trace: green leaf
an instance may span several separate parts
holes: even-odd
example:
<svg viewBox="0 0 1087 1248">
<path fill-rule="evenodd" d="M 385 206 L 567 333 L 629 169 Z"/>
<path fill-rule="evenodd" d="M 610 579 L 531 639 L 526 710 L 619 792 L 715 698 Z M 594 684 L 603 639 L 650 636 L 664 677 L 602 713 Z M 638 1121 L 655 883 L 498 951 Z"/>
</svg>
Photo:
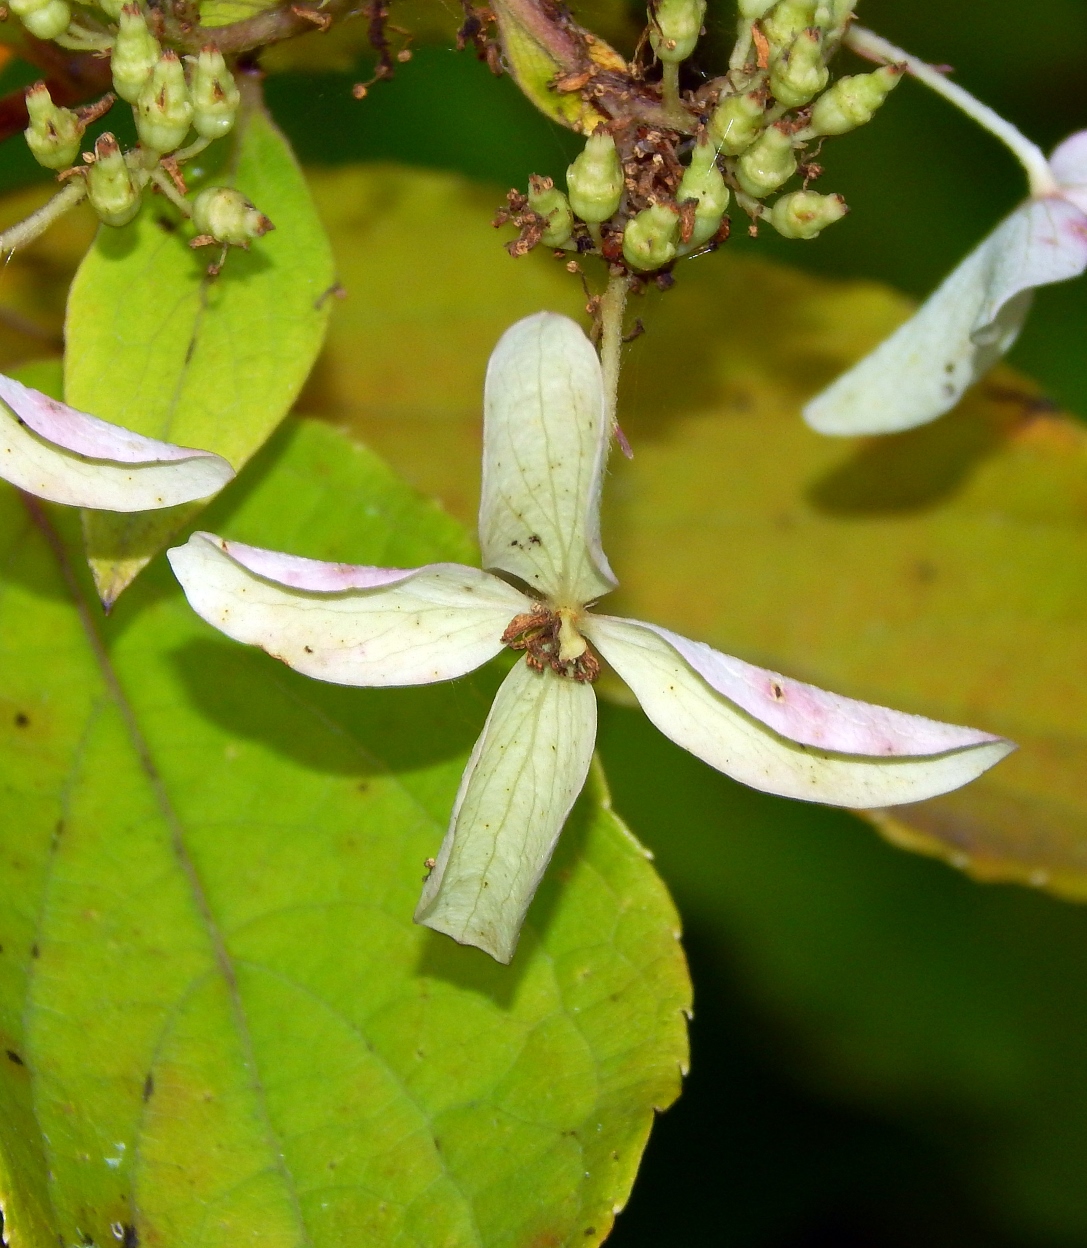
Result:
<svg viewBox="0 0 1087 1248">
<path fill-rule="evenodd" d="M 345 689 L 303 679 L 259 652 L 231 644 L 194 617 L 160 560 L 104 624 L 74 562 L 70 515 L 51 508 L 37 525 L 13 490 L 0 494 L 5 589 L 0 599 L 0 799 L 5 836 L 0 884 L 0 1030 L 18 1061 L 0 1058 L 0 1093 L 16 1111 L 0 1120 L 0 1200 L 12 1244 L 113 1243 L 111 1223 L 171 1248 L 259 1245 L 514 1245 L 600 1242 L 627 1196 L 653 1114 L 676 1096 L 686 1055 L 683 1013 L 691 1003 L 673 907 L 640 847 L 614 815 L 599 771 L 571 817 L 510 968 L 411 923 L 426 858 L 439 846 L 461 771 L 500 673 L 492 668 L 454 685 L 392 690 Z M 401 564 L 471 557 L 470 544 L 451 520 L 413 495 L 370 455 L 319 424 L 289 428 L 207 519 L 219 532 L 317 557 Z"/>
<path fill-rule="evenodd" d="M 244 107 L 223 182 L 238 187 L 274 221 L 276 231 L 258 240 L 248 253 L 232 250 L 220 278 L 208 278 L 209 251 L 188 249 L 189 227 L 181 227 L 161 199 L 152 196 L 137 220 L 124 229 L 101 228 L 73 283 L 67 312 L 65 398 L 71 405 L 140 433 L 217 452 L 239 469 L 269 436 L 294 401 L 324 339 L 333 269 L 328 243 L 302 175 L 286 142 L 259 105 Z M 109 605 L 160 548 L 203 504 L 127 517 L 88 512 L 85 521 L 87 552 L 102 600 Z"/>
<path fill-rule="evenodd" d="M 1009 370 L 996 371 L 954 413 L 929 427 L 867 444 L 820 437 L 801 423 L 803 401 L 908 315 L 908 301 L 874 284 L 835 284 L 725 252 L 677 267 L 675 289 L 631 301 L 649 331 L 628 350 L 618 414 L 636 452 L 630 464 L 615 456 L 605 498 L 605 546 L 621 583 L 607 610 L 662 624 L 757 663 L 841 693 L 1010 736 L 1021 748 L 978 781 L 950 795 L 897 810 L 879 826 L 896 844 L 942 857 L 984 879 L 1014 880 L 1086 899 L 1087 729 L 1079 672 L 1087 670 L 1087 429 L 1049 410 L 1029 384 Z M 577 314 L 581 288 L 547 252 L 512 261 L 500 250 L 481 208 L 485 192 L 453 176 L 345 169 L 314 178 L 315 195 L 326 210 L 340 273 L 350 289 L 366 276 L 372 299 L 338 307 L 304 404 L 374 444 L 402 475 L 468 522 L 476 507 L 483 361 L 509 320 L 542 307 Z M 460 245 L 433 268 L 413 242 L 427 215 L 439 215 Z M 441 388 L 410 361 L 433 360 Z M 348 210 L 348 202 L 368 205 L 363 219 Z"/>
<path fill-rule="evenodd" d="M 979 886 L 935 861 L 895 852 L 845 812 L 811 807 L 744 789 L 662 738 L 638 710 L 609 706 L 601 709 L 600 751 L 613 785 L 616 808 L 654 851 L 695 942 L 714 951 L 699 987 L 703 1000 L 719 991 L 728 1005 L 727 1027 L 757 1047 L 759 1072 L 769 1060 L 789 1093 L 799 1084 L 838 1120 L 828 1139 L 817 1132 L 780 1171 L 782 1141 L 798 1134 L 794 1118 L 767 1140 L 757 1099 L 751 1109 L 760 1138 L 741 1172 L 771 1202 L 790 1165 L 803 1174 L 783 1203 L 809 1201 L 822 1225 L 828 1198 L 853 1209 L 881 1209 L 892 1220 L 908 1204 L 918 1216 L 917 1231 L 893 1242 L 920 1244 L 1080 1245 L 1087 1242 L 1087 1085 L 1081 1075 L 1087 1064 L 1087 914 L 1031 889 Z M 930 1146 L 936 1175 L 889 1173 L 870 1128 L 887 1116 Z M 958 1220 L 942 1235 L 923 1211 L 926 1197 L 982 1222 L 980 1235 Z M 858 1122 L 875 1166 L 833 1155 L 851 1129 L 840 1121 Z M 735 1096 L 735 1070 L 708 1075 L 696 1066 L 718 1097 Z M 777 1204 L 755 1208 L 774 1228 L 768 1241 L 782 1243 Z M 713 1149 L 685 1187 L 714 1174 Z M 727 1140 L 716 1149 L 716 1164 L 732 1165 L 733 1145 Z"/>
</svg>

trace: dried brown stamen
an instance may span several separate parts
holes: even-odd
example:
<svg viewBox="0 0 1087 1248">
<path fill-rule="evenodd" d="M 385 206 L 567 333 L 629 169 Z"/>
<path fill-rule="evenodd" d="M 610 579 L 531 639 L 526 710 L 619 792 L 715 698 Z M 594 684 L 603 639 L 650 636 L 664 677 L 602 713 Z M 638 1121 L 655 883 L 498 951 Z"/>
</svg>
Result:
<svg viewBox="0 0 1087 1248">
<path fill-rule="evenodd" d="M 600 670 L 599 661 L 588 645 L 573 629 L 568 617 L 547 607 L 542 603 L 537 603 L 530 612 L 516 615 L 502 635 L 502 643 L 515 650 L 525 650 L 527 665 L 538 672 L 549 668 L 557 674 L 584 683 L 595 682 Z M 576 654 L 563 655 L 564 639 L 560 633 L 568 638 L 571 632 L 583 648 Z"/>
</svg>

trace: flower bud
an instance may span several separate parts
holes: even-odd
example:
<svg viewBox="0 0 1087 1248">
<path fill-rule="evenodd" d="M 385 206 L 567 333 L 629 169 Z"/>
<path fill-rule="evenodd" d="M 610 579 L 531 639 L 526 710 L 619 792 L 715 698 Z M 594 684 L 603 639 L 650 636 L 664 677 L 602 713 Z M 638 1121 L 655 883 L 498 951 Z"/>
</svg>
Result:
<svg viewBox="0 0 1087 1248">
<path fill-rule="evenodd" d="M 766 130 L 756 142 L 739 158 L 736 168 L 736 177 L 742 189 L 753 198 L 760 199 L 783 184 L 796 171 L 797 165 L 790 136 L 774 125 Z"/>
<path fill-rule="evenodd" d="M 549 223 L 539 241 L 545 246 L 555 248 L 564 246 L 572 237 L 573 216 L 567 197 L 555 187 L 552 179 L 534 176 L 530 177 L 528 199 L 530 208 Z"/>
<path fill-rule="evenodd" d="M 96 0 L 99 8 L 113 21 L 118 21 L 123 7 L 126 0 Z"/>
<path fill-rule="evenodd" d="M 208 236 L 218 242 L 247 249 L 250 242 L 275 228 L 273 223 L 238 191 L 223 187 L 208 187 L 199 193 L 193 204 L 193 224 L 200 234 Z"/>
<path fill-rule="evenodd" d="M 718 232 L 729 201 L 729 192 L 716 162 L 716 150 L 712 142 L 704 139 L 693 151 L 690 165 L 685 172 L 676 191 L 677 203 L 692 199 L 697 201 L 693 231 L 686 244 L 693 250 L 710 240 Z"/>
<path fill-rule="evenodd" d="M 816 102 L 812 110 L 811 127 L 816 135 L 836 135 L 843 134 L 869 122 L 877 110 L 902 77 L 902 69 L 897 66 L 884 66 L 871 73 L 840 78 Z"/>
<path fill-rule="evenodd" d="M 710 137 L 722 154 L 735 157 L 750 147 L 763 129 L 765 110 L 765 100 L 760 92 L 752 91 L 745 94 L 728 96 L 721 99 L 710 119 L 708 128 Z"/>
<path fill-rule="evenodd" d="M 663 62 L 678 63 L 688 58 L 693 52 L 699 38 L 706 9 L 706 0 L 656 0 L 655 6 L 650 6 L 650 42 L 656 56 Z"/>
<path fill-rule="evenodd" d="M 769 218 L 771 224 L 783 237 L 797 239 L 811 239 L 817 236 L 824 228 L 845 216 L 849 210 L 841 195 L 824 195 L 811 191 L 800 190 L 780 197 L 771 207 Z"/>
<path fill-rule="evenodd" d="M 837 43 L 845 32 L 852 17 L 857 0 L 821 0 L 817 11 L 815 24 L 821 28 L 832 43 Z"/>
<path fill-rule="evenodd" d="M 27 90 L 26 101 L 30 124 L 24 132 L 28 146 L 38 163 L 49 169 L 62 169 L 71 166 L 79 152 L 84 128 L 73 111 L 55 106 L 44 82 L 39 82 Z"/>
<path fill-rule="evenodd" d="M 623 169 L 613 139 L 608 134 L 594 133 L 588 139 L 584 148 L 567 170 L 567 180 L 570 206 L 575 214 L 584 222 L 599 223 L 610 218 L 618 209 L 624 187 Z"/>
<path fill-rule="evenodd" d="M 772 59 L 789 47 L 801 32 L 810 27 L 816 25 L 817 0 L 780 0 L 761 23 L 769 44 Z"/>
<path fill-rule="evenodd" d="M 739 0 L 738 7 L 740 17 L 748 22 L 758 21 L 775 5 L 776 0 Z"/>
<path fill-rule="evenodd" d="M 824 61 L 823 43 L 820 32 L 815 28 L 808 28 L 801 32 L 785 51 L 775 59 L 771 67 L 770 88 L 776 100 L 788 108 L 798 107 L 807 103 L 826 87 L 829 77 L 829 71 Z"/>
<path fill-rule="evenodd" d="M 137 131 L 142 145 L 156 153 L 168 153 L 179 147 L 187 135 L 194 114 L 180 60 L 174 50 L 166 50 L 159 59 L 136 103 L 135 116 Z"/>
<path fill-rule="evenodd" d="M 111 67 L 114 90 L 119 97 L 134 105 L 148 83 L 161 55 L 160 45 L 150 31 L 138 4 L 125 4 L 120 13 L 118 29 L 111 56 Z"/>
<path fill-rule="evenodd" d="M 10 0 L 9 6 L 28 31 L 39 39 L 50 40 L 65 32 L 71 22 L 71 10 L 66 0 Z"/>
<path fill-rule="evenodd" d="M 651 271 L 669 263 L 676 257 L 680 225 L 680 214 L 674 205 L 659 203 L 650 206 L 640 212 L 626 224 L 623 237 L 623 254 L 631 268 L 643 271 Z"/>
<path fill-rule="evenodd" d="M 134 218 L 140 208 L 141 194 L 132 181 L 131 173 L 114 136 L 107 131 L 95 141 L 95 160 L 87 172 L 88 197 L 99 219 L 107 226 L 122 227 Z"/>
<path fill-rule="evenodd" d="M 220 52 L 213 46 L 206 46 L 197 58 L 192 78 L 191 94 L 193 107 L 193 124 L 198 134 L 209 140 L 222 137 L 233 128 L 240 102 L 240 95 L 233 76 Z"/>
</svg>

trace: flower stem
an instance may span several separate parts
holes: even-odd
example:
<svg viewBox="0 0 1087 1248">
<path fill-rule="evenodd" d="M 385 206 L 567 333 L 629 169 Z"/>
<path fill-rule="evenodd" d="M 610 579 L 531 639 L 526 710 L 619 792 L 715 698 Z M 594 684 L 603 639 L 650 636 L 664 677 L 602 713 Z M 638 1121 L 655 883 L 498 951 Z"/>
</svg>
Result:
<svg viewBox="0 0 1087 1248">
<path fill-rule="evenodd" d="M 850 28 L 844 38 L 845 44 L 867 59 L 879 62 L 904 65 L 909 73 L 949 101 L 1008 147 L 1026 171 L 1033 198 L 1055 194 L 1059 188 L 1043 152 L 1016 127 L 933 66 L 913 56 L 866 28 L 854 25 Z"/>
<path fill-rule="evenodd" d="M 163 195 L 187 218 L 192 218 L 192 206 L 176 189 L 170 179 L 161 169 L 156 168 L 150 171 L 150 179 Z"/>
<path fill-rule="evenodd" d="M 663 62 L 662 71 L 662 102 L 667 118 L 675 120 L 681 127 L 689 124 L 690 118 L 683 104 L 680 92 L 679 79 L 680 66 L 678 62 Z"/>
<path fill-rule="evenodd" d="M 78 176 L 72 178 L 63 188 L 40 208 L 22 221 L 0 233 L 0 256 L 7 255 L 31 243 L 63 215 L 84 199 L 87 193 L 86 179 Z"/>
<path fill-rule="evenodd" d="M 613 428 L 617 430 L 617 394 L 620 366 L 624 315 L 630 279 L 626 273 L 610 275 L 607 288 L 601 299 L 600 309 L 601 327 L 600 352 L 608 417 Z"/>
</svg>

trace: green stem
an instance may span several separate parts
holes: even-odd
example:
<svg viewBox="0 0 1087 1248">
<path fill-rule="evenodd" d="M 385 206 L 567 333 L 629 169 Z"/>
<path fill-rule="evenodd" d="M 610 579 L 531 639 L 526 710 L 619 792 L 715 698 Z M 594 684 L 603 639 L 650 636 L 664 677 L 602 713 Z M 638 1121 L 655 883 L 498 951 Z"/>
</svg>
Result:
<svg viewBox="0 0 1087 1248">
<path fill-rule="evenodd" d="M 1021 164 L 1028 177 L 1032 196 L 1041 197 L 1053 194 L 1059 189 L 1043 151 L 1013 125 L 934 67 L 908 53 L 866 28 L 854 26 L 847 31 L 843 41 L 859 55 L 879 63 L 904 65 L 911 75 L 942 96 L 1005 144 Z"/>
<path fill-rule="evenodd" d="M 682 125 L 689 123 L 690 118 L 683 105 L 680 93 L 679 80 L 679 62 L 664 61 L 662 65 L 662 103 L 666 114 Z"/>
<path fill-rule="evenodd" d="M 620 369 L 624 315 L 630 280 L 628 274 L 622 273 L 610 277 L 600 305 L 601 329 L 600 352 L 608 417 L 614 429 L 617 424 L 617 394 Z"/>
<path fill-rule="evenodd" d="M 201 136 L 196 139 L 192 144 L 173 153 L 173 158 L 175 162 L 180 163 L 191 159 L 198 154 L 204 151 L 210 144 L 212 140 Z"/>
<path fill-rule="evenodd" d="M 77 175 L 44 205 L 24 220 L 0 233 L 0 256 L 7 255 L 32 242 L 62 216 L 85 198 L 87 194 L 86 179 Z"/>
<path fill-rule="evenodd" d="M 150 171 L 150 179 L 168 200 L 187 218 L 192 218 L 192 206 L 177 190 L 168 176 L 157 168 Z"/>
</svg>

